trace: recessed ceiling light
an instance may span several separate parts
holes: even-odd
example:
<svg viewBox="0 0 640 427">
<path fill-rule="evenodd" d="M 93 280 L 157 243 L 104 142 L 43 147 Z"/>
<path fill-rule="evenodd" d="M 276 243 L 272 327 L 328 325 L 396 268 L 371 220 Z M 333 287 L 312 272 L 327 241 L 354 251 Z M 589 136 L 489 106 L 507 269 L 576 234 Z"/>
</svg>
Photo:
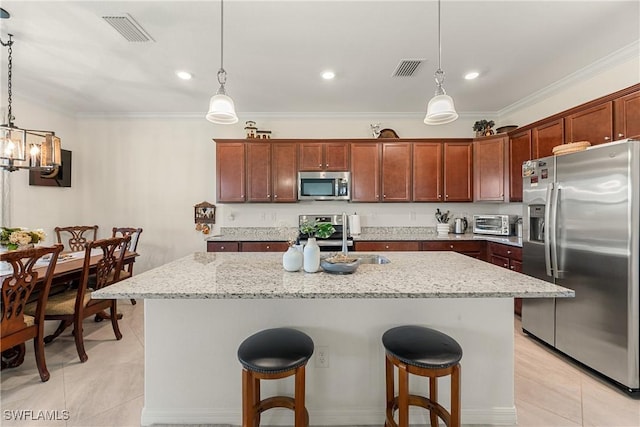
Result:
<svg viewBox="0 0 640 427">
<path fill-rule="evenodd" d="M 477 72 L 468 72 L 464 77 L 465 79 L 470 80 L 476 79 L 479 75 L 479 73 Z"/>
<path fill-rule="evenodd" d="M 335 78 L 335 73 L 332 71 L 324 71 L 322 74 L 322 78 L 326 80 L 330 80 L 334 78 Z"/>
<path fill-rule="evenodd" d="M 180 79 L 186 80 L 190 80 L 192 77 L 192 76 L 189 72 L 183 71 L 177 71 L 176 74 Z"/>
</svg>

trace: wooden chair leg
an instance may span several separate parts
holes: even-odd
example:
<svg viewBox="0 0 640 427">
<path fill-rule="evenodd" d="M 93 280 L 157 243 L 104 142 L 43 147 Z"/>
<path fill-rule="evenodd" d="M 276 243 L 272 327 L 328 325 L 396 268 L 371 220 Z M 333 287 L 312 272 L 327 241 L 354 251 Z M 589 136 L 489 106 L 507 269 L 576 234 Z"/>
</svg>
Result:
<svg viewBox="0 0 640 427">
<path fill-rule="evenodd" d="M 81 316 L 76 316 L 76 319 L 74 319 L 74 333 L 73 333 L 77 351 L 79 358 L 82 363 L 86 362 L 88 359 L 84 346 L 83 337 L 83 329 Z"/>
<path fill-rule="evenodd" d="M 42 382 L 48 381 L 50 377 L 50 374 L 46 366 L 44 351 L 44 342 L 41 335 L 34 338 L 34 349 L 35 353 L 36 363 Z"/>
<path fill-rule="evenodd" d="M 61 320 L 59 325 L 55 332 L 52 334 L 44 338 L 44 342 L 46 343 L 50 343 L 51 342 L 56 338 L 69 326 L 73 323 L 71 320 Z"/>
<path fill-rule="evenodd" d="M 295 402 L 294 417 L 295 422 L 294 425 L 296 427 L 306 427 L 305 396 L 305 367 L 304 365 L 296 369 L 295 378 L 295 391 L 294 398 Z"/>
<path fill-rule="evenodd" d="M 242 405 L 243 409 L 242 418 L 242 427 L 254 427 L 253 410 L 255 403 L 253 400 L 254 396 L 253 387 L 254 379 L 251 373 L 247 370 L 243 368 L 242 375 Z"/>
<path fill-rule="evenodd" d="M 438 388 L 437 381 L 438 381 L 437 377 L 430 377 L 429 380 L 430 389 L 429 394 L 429 399 L 433 402 L 438 402 Z M 438 415 L 433 409 L 429 411 L 430 417 L 431 427 L 438 427 Z"/>
<path fill-rule="evenodd" d="M 115 300 L 112 300 L 110 309 L 111 317 L 110 315 L 112 327 L 116 338 L 116 340 L 120 340 L 122 337 L 122 335 L 119 329 L 117 311 L 117 300 L 113 299 Z"/>
<path fill-rule="evenodd" d="M 451 378 L 451 427 L 460 427 L 461 423 L 461 407 L 460 384 L 461 380 L 460 369 L 460 364 L 454 366 L 452 371 Z"/>
<path fill-rule="evenodd" d="M 409 427 L 409 398 L 408 377 L 408 373 L 405 365 L 398 366 L 399 376 L 399 380 L 398 391 L 399 395 L 398 402 L 398 427 Z"/>
</svg>

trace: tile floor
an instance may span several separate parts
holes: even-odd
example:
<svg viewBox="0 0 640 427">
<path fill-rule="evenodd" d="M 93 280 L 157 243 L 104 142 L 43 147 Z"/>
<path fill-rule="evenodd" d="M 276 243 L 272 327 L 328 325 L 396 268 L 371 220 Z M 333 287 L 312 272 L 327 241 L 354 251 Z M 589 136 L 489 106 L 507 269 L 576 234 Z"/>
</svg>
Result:
<svg viewBox="0 0 640 427">
<path fill-rule="evenodd" d="M 28 345 L 24 364 L 19 368 L 2 371 L 0 399 L 2 412 L 0 422 L 1 426 L 66 427 L 112 426 L 117 427 L 138 426 L 143 402 L 143 301 L 133 307 L 127 300 L 119 303 L 119 309 L 125 316 L 120 322 L 123 339 L 116 342 L 109 322 L 94 323 L 92 319 L 85 321 L 85 344 L 89 359 L 85 364 L 79 363 L 72 336 L 68 332 L 46 347 L 47 363 L 52 378 L 46 383 L 41 383 L 35 366 L 32 345 Z M 551 352 L 521 333 L 519 318 L 515 322 L 515 390 L 519 427 L 568 427 L 573 426 L 606 427 L 640 427 L 640 400 L 631 399 Z M 57 411 L 59 420 L 45 421 L 41 419 L 21 421 L 10 419 L 11 410 L 33 409 L 32 418 L 37 418 L 37 410 Z M 64 421 L 65 415 L 64 410 L 68 411 L 69 419 Z"/>
</svg>

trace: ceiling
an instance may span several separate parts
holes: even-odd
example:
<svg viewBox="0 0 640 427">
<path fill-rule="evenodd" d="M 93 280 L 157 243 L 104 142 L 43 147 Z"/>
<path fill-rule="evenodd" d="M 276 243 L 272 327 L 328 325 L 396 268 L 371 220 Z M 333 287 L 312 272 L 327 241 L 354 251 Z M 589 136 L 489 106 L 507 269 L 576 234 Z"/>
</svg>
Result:
<svg viewBox="0 0 640 427">
<path fill-rule="evenodd" d="M 423 113 L 435 89 L 433 75 L 437 67 L 437 1 L 255 1 L 227 0 L 224 4 L 224 67 L 228 74 L 227 93 L 234 99 L 238 113 L 290 114 L 309 113 Z M 218 89 L 216 73 L 220 66 L 220 1 L 44 1 L 2 0 L 1 5 L 12 17 L 1 21 L 0 35 L 5 42 L 9 33 L 14 34 L 13 61 L 13 94 L 35 100 L 67 112 L 83 114 L 192 113 L 205 114 L 210 96 Z M 640 1 L 470 1 L 442 0 L 442 69 L 446 72 L 445 91 L 454 98 L 459 113 L 494 113 L 639 40 Z M 138 44 L 124 39 L 101 16 L 130 14 L 156 41 Z M 401 59 L 426 59 L 412 77 L 391 77 Z M 6 86 L 7 51 L 2 49 L 2 85 Z M 179 80 L 174 72 L 185 69 L 194 75 L 190 81 Z M 325 82 L 319 75 L 326 69 L 335 70 L 336 79 Z M 464 81 L 464 73 L 474 70 L 481 72 L 479 79 Z M 6 87 L 2 87 L 2 107 L 6 106 Z"/>
</svg>

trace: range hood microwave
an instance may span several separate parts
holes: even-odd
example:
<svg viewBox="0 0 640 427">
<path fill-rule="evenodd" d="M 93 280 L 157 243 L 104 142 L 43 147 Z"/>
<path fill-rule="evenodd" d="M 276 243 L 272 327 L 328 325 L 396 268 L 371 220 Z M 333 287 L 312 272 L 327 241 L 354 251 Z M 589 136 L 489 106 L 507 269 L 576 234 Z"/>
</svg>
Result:
<svg viewBox="0 0 640 427">
<path fill-rule="evenodd" d="M 350 200 L 350 172 L 298 172 L 298 200 Z"/>
</svg>

